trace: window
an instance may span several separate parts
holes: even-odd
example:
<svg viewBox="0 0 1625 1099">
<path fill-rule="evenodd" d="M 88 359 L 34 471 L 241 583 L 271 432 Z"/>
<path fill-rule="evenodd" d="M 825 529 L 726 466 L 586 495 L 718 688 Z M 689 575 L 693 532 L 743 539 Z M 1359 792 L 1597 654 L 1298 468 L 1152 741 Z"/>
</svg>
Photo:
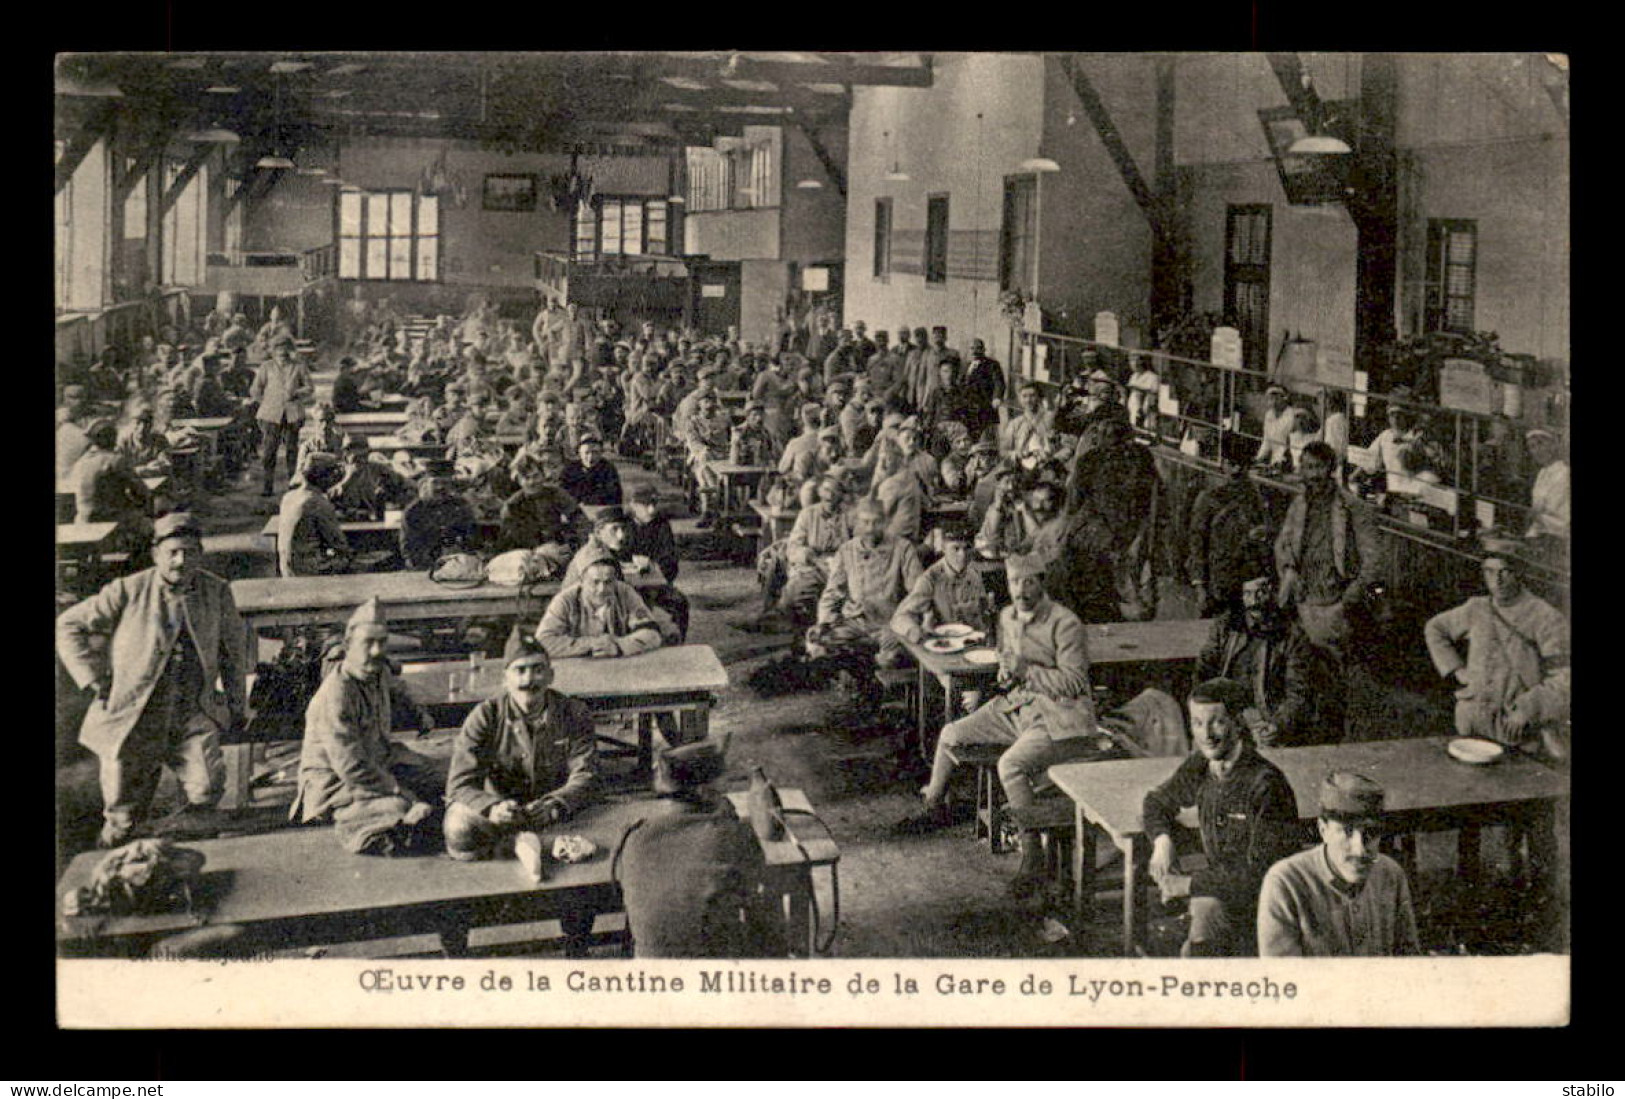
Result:
<svg viewBox="0 0 1625 1099">
<path fill-rule="evenodd" d="M 1271 208 L 1267 205 L 1232 205 L 1227 208 L 1224 284 L 1224 320 L 1239 332 L 1243 351 L 1243 365 L 1250 370 L 1262 372 L 1267 369 L 1269 336 L 1268 320 L 1271 244 Z"/>
<path fill-rule="evenodd" d="M 203 259 L 205 248 L 205 197 L 207 193 L 207 168 L 203 167 L 189 180 L 177 199 L 164 216 L 162 232 L 161 281 L 164 285 L 193 286 L 204 282 Z M 176 184 L 185 166 L 178 161 L 168 161 L 165 169 L 166 191 Z"/>
<path fill-rule="evenodd" d="M 1007 178 L 1005 185 L 999 259 L 999 280 L 1001 292 L 1015 290 L 1030 298 L 1036 294 L 1036 254 L 1037 179 L 1034 175 Z"/>
<path fill-rule="evenodd" d="M 949 220 L 949 199 L 946 194 L 928 196 L 924 274 L 926 283 L 944 283 L 947 278 L 947 267 Z"/>
<path fill-rule="evenodd" d="M 55 277 L 56 299 L 58 309 L 66 308 L 72 299 L 71 279 L 73 244 L 72 230 L 73 222 L 73 180 L 69 180 L 55 195 L 55 228 L 56 232 Z M 60 140 L 55 143 L 56 160 L 60 162 L 67 144 Z"/>
<path fill-rule="evenodd" d="M 667 201 L 615 196 L 601 196 L 577 208 L 574 257 L 578 259 L 589 260 L 604 256 L 636 256 L 649 254 L 662 255 L 669 254 L 669 210 Z"/>
<path fill-rule="evenodd" d="M 340 193 L 338 201 L 339 278 L 345 279 L 438 281 L 439 271 L 438 195 L 417 195 L 408 189 L 370 192 L 346 190 Z"/>
<path fill-rule="evenodd" d="M 716 149 L 695 147 L 687 150 L 688 211 L 692 213 L 728 210 L 733 189 L 733 160 Z"/>
<path fill-rule="evenodd" d="M 892 198 L 876 199 L 875 208 L 874 249 L 874 278 L 883 280 L 889 276 L 891 268 Z"/>
<path fill-rule="evenodd" d="M 1424 296 L 1424 325 L 1427 332 L 1471 332 L 1474 328 L 1476 269 L 1476 221 L 1459 219 L 1429 219 L 1427 238 L 1427 266 Z"/>
</svg>

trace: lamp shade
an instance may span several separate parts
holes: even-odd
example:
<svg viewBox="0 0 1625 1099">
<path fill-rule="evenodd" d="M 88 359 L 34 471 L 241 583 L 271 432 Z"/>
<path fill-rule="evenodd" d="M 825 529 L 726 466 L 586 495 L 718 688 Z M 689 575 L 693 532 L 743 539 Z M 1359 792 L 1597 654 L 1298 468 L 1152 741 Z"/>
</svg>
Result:
<svg viewBox="0 0 1625 1099">
<path fill-rule="evenodd" d="M 1018 170 L 1025 172 L 1056 172 L 1060 170 L 1059 164 L 1053 159 L 1046 157 L 1031 157 L 1019 163 Z"/>
<path fill-rule="evenodd" d="M 908 173 L 904 172 L 899 169 L 894 169 L 886 173 L 883 179 L 889 182 L 903 182 L 910 181 L 911 177 Z"/>
<path fill-rule="evenodd" d="M 240 142 L 240 138 L 235 132 L 219 127 L 211 127 L 204 129 L 193 131 L 185 135 L 184 140 L 193 143 L 216 144 L 236 144 Z"/>
<path fill-rule="evenodd" d="M 1352 153 L 1351 147 L 1345 142 L 1334 136 L 1323 134 L 1309 134 L 1294 141 L 1286 151 L 1292 155 L 1342 155 Z"/>
<path fill-rule="evenodd" d="M 667 200 L 669 203 L 679 205 L 686 205 L 686 199 L 681 195 L 672 195 Z"/>
<path fill-rule="evenodd" d="M 823 188 L 823 183 L 816 179 L 809 178 L 799 180 L 796 184 L 796 189 L 809 190 L 817 190 Z"/>
<path fill-rule="evenodd" d="M 290 170 L 296 167 L 294 161 L 289 158 L 277 155 L 261 157 L 256 163 L 255 167 L 262 169 L 275 169 Z"/>
</svg>

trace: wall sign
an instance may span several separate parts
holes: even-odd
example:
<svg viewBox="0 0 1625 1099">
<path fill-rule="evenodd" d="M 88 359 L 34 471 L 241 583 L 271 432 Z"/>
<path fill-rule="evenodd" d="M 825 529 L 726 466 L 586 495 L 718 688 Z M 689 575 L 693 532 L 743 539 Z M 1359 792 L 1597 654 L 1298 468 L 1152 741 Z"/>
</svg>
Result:
<svg viewBox="0 0 1625 1099">
<path fill-rule="evenodd" d="M 538 179 L 537 174 L 489 174 L 484 177 L 483 209 L 487 211 L 508 212 L 531 212 L 537 209 Z"/>
<path fill-rule="evenodd" d="M 702 284 L 701 291 L 702 298 L 712 299 L 713 298 L 718 299 L 725 298 L 727 288 L 725 284 Z"/>
</svg>

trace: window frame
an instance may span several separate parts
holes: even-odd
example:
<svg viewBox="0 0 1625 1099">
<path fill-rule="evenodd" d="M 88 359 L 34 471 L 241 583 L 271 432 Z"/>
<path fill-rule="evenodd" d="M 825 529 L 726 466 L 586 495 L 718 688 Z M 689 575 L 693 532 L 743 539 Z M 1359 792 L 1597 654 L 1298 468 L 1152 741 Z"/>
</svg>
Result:
<svg viewBox="0 0 1625 1099">
<path fill-rule="evenodd" d="M 937 192 L 926 195 L 926 225 L 921 267 L 924 281 L 928 285 L 945 285 L 948 280 L 948 257 L 951 228 L 951 210 L 949 192 Z M 935 225 L 937 209 L 941 211 L 940 225 Z"/>
<path fill-rule="evenodd" d="M 414 188 L 343 188 L 335 195 L 333 211 L 334 239 L 337 250 L 340 281 L 383 283 L 437 283 L 442 281 L 443 237 L 440 220 L 444 212 L 439 205 L 439 196 L 421 194 Z M 344 228 L 343 205 L 347 196 L 356 196 L 359 205 L 356 233 L 345 233 Z M 409 196 L 407 232 L 394 231 L 396 196 Z M 383 244 L 384 274 L 372 274 L 369 258 L 372 243 Z M 423 243 L 433 241 L 433 272 L 428 278 L 421 274 Z M 344 275 L 345 243 L 356 240 L 356 272 Z M 382 232 L 374 231 L 372 212 L 374 198 L 382 198 L 384 225 Z M 404 274 L 396 274 L 395 241 L 407 241 Z M 423 207 L 426 202 L 434 203 L 434 232 L 423 232 Z"/>
<path fill-rule="evenodd" d="M 656 196 L 621 194 L 594 194 L 587 202 L 578 206 L 573 224 L 571 246 L 571 259 L 583 262 L 594 262 L 609 258 L 641 259 L 648 257 L 672 257 L 676 255 L 672 250 L 672 206 L 668 198 Z M 618 242 L 616 251 L 605 251 L 604 211 L 612 205 L 619 211 L 616 238 Z M 625 245 L 626 231 L 631 227 L 626 211 L 635 205 L 639 212 L 635 220 L 639 251 L 627 251 Z M 663 249 L 658 251 L 651 248 L 650 225 L 656 222 L 664 226 Z M 591 209 L 591 251 L 584 251 L 581 246 L 584 239 L 582 211 Z M 658 218 L 651 217 L 651 210 L 659 206 L 662 215 Z"/>
<path fill-rule="evenodd" d="M 1479 248 L 1477 219 L 1451 218 L 1429 218 L 1427 222 L 1423 302 L 1423 333 L 1446 333 L 1469 334 L 1475 330 L 1476 314 L 1477 263 Z M 1456 233 L 1466 233 L 1470 240 L 1470 254 L 1466 262 L 1452 262 L 1450 255 L 1450 241 Z M 1464 269 L 1467 275 L 1468 288 L 1465 294 L 1451 294 L 1449 277 L 1451 268 Z M 1460 323 L 1451 322 L 1452 304 L 1465 302 L 1466 320 Z"/>
<path fill-rule="evenodd" d="M 876 197 L 873 248 L 873 277 L 875 281 L 888 282 L 892 269 L 892 245 L 891 241 L 894 222 L 894 201 L 891 196 Z"/>
<path fill-rule="evenodd" d="M 1036 295 L 1037 224 L 1038 218 L 1038 178 L 1035 172 L 1005 176 L 999 247 L 999 286 L 1001 293 L 1017 290 L 1027 299 Z M 1018 196 L 1024 193 L 1027 201 L 1020 234 L 1015 231 Z M 1021 256 L 1016 254 L 1017 241 L 1022 243 Z"/>
<path fill-rule="evenodd" d="M 1273 207 L 1269 204 L 1232 204 L 1225 208 L 1225 247 L 1223 255 L 1223 318 L 1226 325 L 1236 328 L 1243 341 L 1243 366 L 1252 372 L 1263 373 L 1268 371 L 1270 338 L 1269 305 L 1273 250 Z M 1234 260 L 1236 229 L 1239 218 L 1262 218 L 1262 262 Z M 1244 325 L 1238 313 L 1241 287 L 1257 287 L 1262 306 L 1256 326 Z"/>
</svg>

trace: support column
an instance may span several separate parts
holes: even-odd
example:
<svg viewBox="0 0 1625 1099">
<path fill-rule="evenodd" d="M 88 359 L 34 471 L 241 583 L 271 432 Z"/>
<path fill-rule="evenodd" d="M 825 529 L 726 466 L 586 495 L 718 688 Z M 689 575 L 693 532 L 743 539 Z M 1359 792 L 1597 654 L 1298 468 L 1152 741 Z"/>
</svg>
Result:
<svg viewBox="0 0 1625 1099">
<path fill-rule="evenodd" d="M 1394 55 L 1369 53 L 1362 56 L 1359 126 L 1347 204 L 1357 229 L 1355 368 L 1368 371 L 1373 392 L 1384 392 L 1388 387 L 1384 364 L 1386 351 L 1396 342 L 1396 307 L 1399 225 L 1398 159 L 1396 154 L 1397 72 Z"/>
</svg>

